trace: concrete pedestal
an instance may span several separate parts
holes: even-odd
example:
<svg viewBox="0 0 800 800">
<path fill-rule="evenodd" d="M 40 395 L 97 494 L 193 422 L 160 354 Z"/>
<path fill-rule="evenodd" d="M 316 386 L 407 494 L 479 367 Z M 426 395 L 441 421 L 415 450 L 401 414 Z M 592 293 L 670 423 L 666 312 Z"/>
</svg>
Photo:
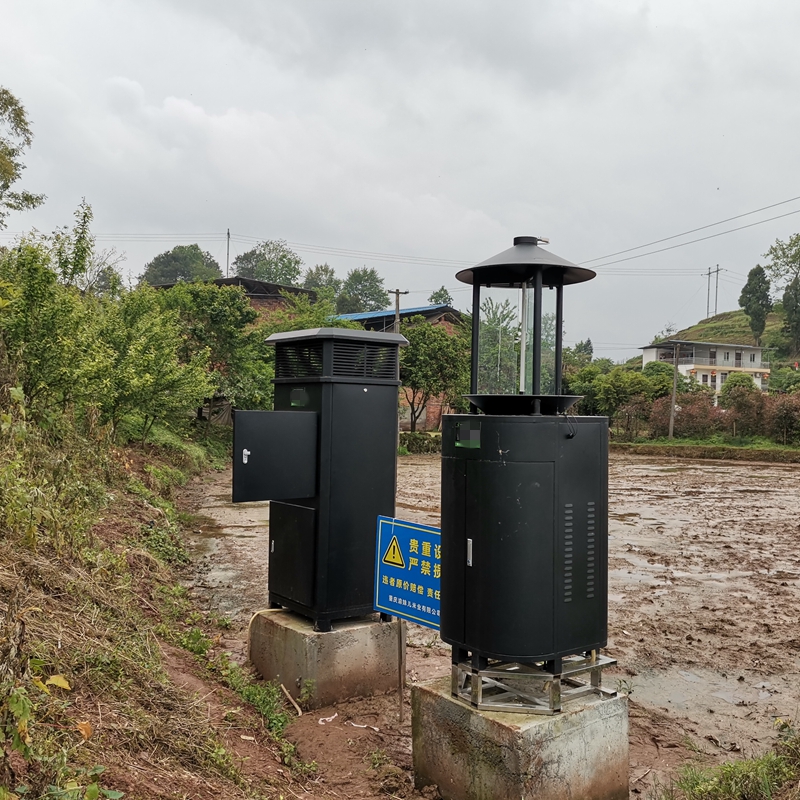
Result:
<svg viewBox="0 0 800 800">
<path fill-rule="evenodd" d="M 413 761 L 417 788 L 436 783 L 444 800 L 617 800 L 628 799 L 629 760 L 627 696 L 604 700 L 594 697 L 571 700 L 560 714 L 551 716 L 479 711 L 453 698 L 450 692 L 450 678 L 446 677 L 412 686 L 412 717 Z"/>
<path fill-rule="evenodd" d="M 330 632 L 314 632 L 313 622 L 289 611 L 281 609 L 261 612 L 255 615 L 250 625 L 248 648 L 250 661 L 264 679 L 279 681 L 297 700 L 303 692 L 307 708 L 319 708 L 354 696 L 366 696 L 398 689 L 399 667 L 398 637 L 401 621 L 383 622 L 364 620 L 334 622 Z M 404 648 L 405 629 L 403 625 L 402 632 Z"/>
</svg>

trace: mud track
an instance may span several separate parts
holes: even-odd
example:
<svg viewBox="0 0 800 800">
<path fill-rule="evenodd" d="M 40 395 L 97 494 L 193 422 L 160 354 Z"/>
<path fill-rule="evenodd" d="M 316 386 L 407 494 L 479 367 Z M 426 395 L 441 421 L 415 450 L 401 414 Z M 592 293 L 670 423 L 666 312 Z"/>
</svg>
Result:
<svg viewBox="0 0 800 800">
<path fill-rule="evenodd" d="M 776 737 L 775 718 L 800 717 L 800 560 L 800 466 L 642 457 L 613 453 L 610 460 L 609 643 L 605 652 L 618 660 L 620 667 L 606 676 L 606 684 L 631 692 L 631 795 L 645 794 L 657 779 L 663 784 L 678 765 L 694 761 L 706 764 L 765 751 Z M 374 796 L 387 791 L 403 797 L 419 796 L 410 787 L 411 747 L 407 689 L 404 726 L 398 723 L 397 695 L 356 700 L 304 716 L 293 723 L 288 734 L 305 758 L 320 762 L 320 778 L 308 789 L 313 796 Z M 250 615 L 266 605 L 268 504 L 230 505 L 230 472 L 203 475 L 186 489 L 181 506 L 200 516 L 191 540 L 198 572 L 193 589 L 202 602 L 233 618 L 234 626 L 224 645 L 244 661 L 246 628 Z M 399 459 L 397 517 L 439 525 L 439 456 L 412 456 Z M 409 626 L 408 682 L 449 673 L 449 650 L 430 629 Z M 317 720 L 337 713 L 333 722 L 321 726 Z"/>
</svg>

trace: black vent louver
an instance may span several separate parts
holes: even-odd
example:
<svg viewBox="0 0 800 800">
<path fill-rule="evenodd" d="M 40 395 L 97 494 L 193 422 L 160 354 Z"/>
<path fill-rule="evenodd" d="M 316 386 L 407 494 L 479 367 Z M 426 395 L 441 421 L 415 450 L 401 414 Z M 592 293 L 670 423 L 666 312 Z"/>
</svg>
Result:
<svg viewBox="0 0 800 800">
<path fill-rule="evenodd" d="M 313 377 L 323 376 L 323 347 L 322 342 L 300 342 L 292 344 L 281 344 L 276 347 L 276 378 Z"/>
<path fill-rule="evenodd" d="M 373 344 L 362 344 L 353 342 L 335 341 L 333 349 L 333 363 L 332 376 L 345 377 L 383 379 L 394 380 L 397 375 L 397 365 L 398 351 L 396 347 L 389 347 Z"/>
</svg>

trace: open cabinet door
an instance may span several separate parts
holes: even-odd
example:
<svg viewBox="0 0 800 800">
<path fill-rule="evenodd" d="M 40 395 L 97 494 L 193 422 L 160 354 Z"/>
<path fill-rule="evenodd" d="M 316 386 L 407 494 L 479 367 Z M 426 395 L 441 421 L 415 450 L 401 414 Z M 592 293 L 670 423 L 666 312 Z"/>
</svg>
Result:
<svg viewBox="0 0 800 800">
<path fill-rule="evenodd" d="M 309 411 L 238 411 L 234 411 L 233 467 L 233 502 L 248 502 L 270 500 L 288 500 L 315 497 L 317 492 L 317 443 L 318 413 Z"/>
</svg>

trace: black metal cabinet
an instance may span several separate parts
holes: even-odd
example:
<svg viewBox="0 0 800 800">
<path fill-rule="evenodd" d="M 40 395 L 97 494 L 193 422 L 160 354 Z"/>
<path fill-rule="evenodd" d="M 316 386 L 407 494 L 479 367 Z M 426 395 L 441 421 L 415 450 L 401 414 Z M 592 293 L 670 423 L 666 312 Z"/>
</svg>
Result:
<svg viewBox="0 0 800 800">
<path fill-rule="evenodd" d="M 234 501 L 271 499 L 270 529 L 269 602 L 288 607 L 314 620 L 319 630 L 329 629 L 331 620 L 369 615 L 373 610 L 374 557 L 376 522 L 378 515 L 394 516 L 396 484 L 398 375 L 398 347 L 407 342 L 401 335 L 338 329 L 319 329 L 272 335 L 268 341 L 276 346 L 275 412 L 236 412 L 234 416 Z M 309 453 L 308 431 L 313 428 L 313 447 Z"/>
<path fill-rule="evenodd" d="M 518 662 L 547 661 L 574 653 L 604 647 L 607 637 L 607 419 L 598 417 L 453 415 L 444 417 L 442 476 L 442 584 L 441 639 L 479 657 Z"/>
</svg>

